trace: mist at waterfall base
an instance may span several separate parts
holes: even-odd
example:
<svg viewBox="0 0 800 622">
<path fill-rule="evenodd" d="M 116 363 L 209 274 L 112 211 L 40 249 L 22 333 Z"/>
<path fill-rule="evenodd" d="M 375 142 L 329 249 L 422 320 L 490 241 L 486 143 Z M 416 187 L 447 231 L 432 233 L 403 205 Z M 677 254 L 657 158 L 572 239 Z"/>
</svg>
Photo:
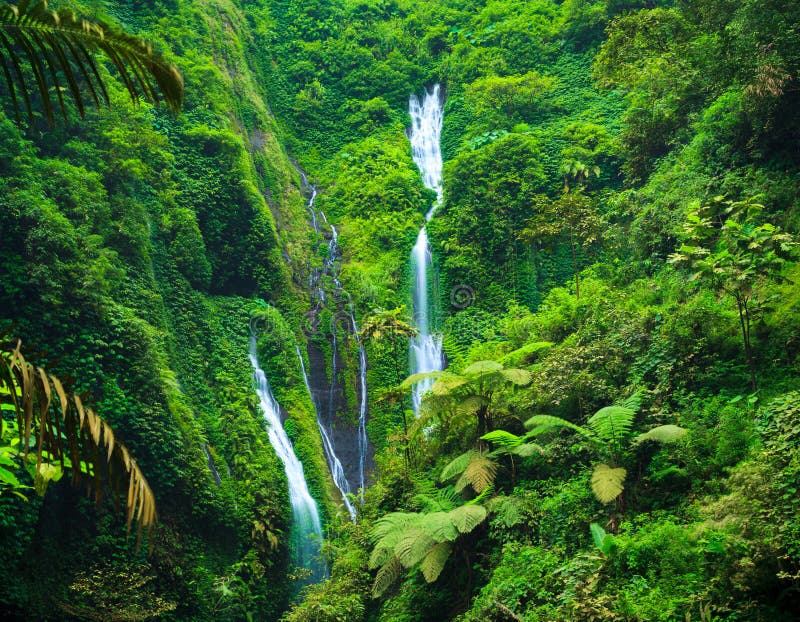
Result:
<svg viewBox="0 0 800 622">
<path fill-rule="evenodd" d="M 280 408 L 271 391 L 265 372 L 261 369 L 257 358 L 256 339 L 251 337 L 249 357 L 254 370 L 254 377 L 261 410 L 268 425 L 268 434 L 269 440 L 284 467 L 288 483 L 288 488 L 292 512 L 291 539 L 291 560 L 294 566 L 308 570 L 310 574 L 299 581 L 300 585 L 315 583 L 327 577 L 327 567 L 321 556 L 322 532 L 318 508 L 309 491 L 305 478 L 302 464 L 297 457 L 281 422 Z"/>
<path fill-rule="evenodd" d="M 425 226 L 423 225 L 411 253 L 411 264 L 414 277 L 412 292 L 413 320 L 418 333 L 410 339 L 410 374 L 441 371 L 444 365 L 441 335 L 432 324 L 432 308 L 429 299 L 429 276 L 433 276 L 432 283 L 436 283 L 435 275 L 432 275 L 432 255 Z M 440 147 L 440 140 L 443 118 L 443 99 L 440 88 L 437 83 L 432 89 L 426 90 L 421 100 L 415 95 L 411 95 L 409 102 L 409 112 L 412 122 L 408 134 L 412 149 L 412 157 L 422 175 L 424 185 L 436 192 L 437 199 L 426 215 L 426 222 L 432 218 L 442 199 L 442 159 Z M 412 389 L 412 401 L 414 413 L 418 418 L 422 396 L 432 387 L 433 379 L 427 379 L 417 383 Z"/>
</svg>

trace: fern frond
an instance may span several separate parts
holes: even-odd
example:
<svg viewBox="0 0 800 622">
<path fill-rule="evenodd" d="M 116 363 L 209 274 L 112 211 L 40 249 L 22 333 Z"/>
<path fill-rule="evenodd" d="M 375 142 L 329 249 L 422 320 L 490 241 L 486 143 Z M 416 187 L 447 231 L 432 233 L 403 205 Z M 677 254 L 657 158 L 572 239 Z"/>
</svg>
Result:
<svg viewBox="0 0 800 622">
<path fill-rule="evenodd" d="M 640 392 L 636 391 L 623 401 L 620 405 L 633 411 L 638 412 L 641 407 L 642 397 Z"/>
<path fill-rule="evenodd" d="M 538 454 L 542 454 L 544 450 L 540 445 L 533 443 L 524 443 L 520 445 L 511 449 L 509 453 L 522 457 L 530 457 Z"/>
<path fill-rule="evenodd" d="M 624 489 L 623 485 L 626 475 L 626 470 L 623 468 L 613 468 L 605 464 L 599 464 L 595 468 L 591 478 L 591 486 L 596 498 L 602 503 L 609 503 L 618 497 Z"/>
<path fill-rule="evenodd" d="M 488 397 L 481 395 L 474 395 L 474 394 L 465 397 L 456 403 L 456 411 L 462 415 L 472 415 L 482 408 L 488 405 L 490 401 Z"/>
<path fill-rule="evenodd" d="M 495 430 L 481 436 L 481 440 L 489 441 L 494 446 L 499 448 L 510 449 L 518 446 L 523 443 L 523 438 L 507 431 L 503 430 Z"/>
<path fill-rule="evenodd" d="M 420 525 L 438 542 L 454 541 L 458 537 L 459 533 L 451 517 L 448 512 L 432 512 L 434 513 L 424 515 Z"/>
<path fill-rule="evenodd" d="M 474 363 L 468 366 L 463 372 L 464 376 L 474 377 L 483 376 L 501 371 L 503 367 L 501 364 L 494 361 L 486 360 L 482 360 Z"/>
<path fill-rule="evenodd" d="M 614 442 L 618 443 L 623 439 L 630 435 L 635 414 L 635 410 L 618 405 L 612 405 L 600 409 L 588 419 L 587 423 L 589 427 L 598 437 L 607 442 Z"/>
<path fill-rule="evenodd" d="M 532 375 L 528 370 L 511 368 L 502 370 L 500 373 L 505 380 L 517 386 L 525 386 L 531 383 Z"/>
<path fill-rule="evenodd" d="M 401 531 L 407 527 L 417 519 L 418 514 L 414 513 L 400 512 L 393 512 L 385 515 L 378 519 L 373 526 L 370 534 L 370 538 L 373 542 L 377 542 L 383 539 L 387 536 L 395 532 Z"/>
<path fill-rule="evenodd" d="M 471 459 L 478 453 L 474 450 L 469 450 L 454 459 L 444 467 L 439 477 L 440 481 L 444 482 L 464 472 Z"/>
<path fill-rule="evenodd" d="M 548 415 L 535 415 L 525 422 L 525 426 L 531 430 L 525 436 L 531 437 L 540 435 L 554 430 L 560 428 L 566 427 L 578 433 L 587 438 L 596 442 L 597 438 L 588 430 L 559 417 Z"/>
<path fill-rule="evenodd" d="M 470 485 L 478 495 L 488 486 L 492 484 L 496 475 L 497 465 L 494 461 L 483 455 L 477 454 L 472 457 L 455 486 L 455 490 L 459 492 L 463 490 L 466 486 Z"/>
<path fill-rule="evenodd" d="M 472 531 L 486 519 L 487 513 L 485 507 L 478 505 L 465 505 L 451 511 L 449 514 L 454 524 L 461 534 L 465 534 Z"/>
<path fill-rule="evenodd" d="M 447 375 L 438 378 L 431 388 L 431 394 L 439 396 L 446 396 L 451 394 L 455 390 L 464 385 L 466 382 L 463 378 L 453 375 Z"/>
<path fill-rule="evenodd" d="M 395 545 L 394 552 L 397 558 L 406 569 L 410 568 L 422 561 L 429 551 L 437 542 L 432 536 L 423 529 L 419 528 L 414 528 L 405 532 Z"/>
<path fill-rule="evenodd" d="M 419 382 L 427 380 L 435 380 L 452 374 L 442 371 L 433 371 L 429 372 L 423 372 L 410 375 L 398 385 L 398 388 L 403 389 L 408 389 Z"/>
<path fill-rule="evenodd" d="M 402 563 L 395 557 L 391 557 L 380 569 L 377 574 L 373 585 L 372 594 L 374 598 L 378 598 L 384 594 L 399 578 L 403 571 Z"/>
<path fill-rule="evenodd" d="M 449 487 L 437 489 L 431 494 L 418 494 L 413 496 L 411 501 L 415 506 L 420 508 L 423 513 L 440 512 L 445 512 L 457 506 L 461 501 L 460 496 L 456 495 L 452 488 L 448 486 Z M 431 485 L 436 485 L 432 481 Z"/>
<path fill-rule="evenodd" d="M 441 542 L 432 547 L 422 563 L 420 569 L 427 583 L 432 583 L 437 580 L 452 552 L 452 545 L 448 542 Z"/>
<path fill-rule="evenodd" d="M 638 435 L 633 442 L 637 444 L 646 441 L 650 440 L 662 443 L 669 443 L 678 440 L 687 434 L 687 430 L 677 425 L 668 424 L 656 427 L 644 433 Z"/>
</svg>

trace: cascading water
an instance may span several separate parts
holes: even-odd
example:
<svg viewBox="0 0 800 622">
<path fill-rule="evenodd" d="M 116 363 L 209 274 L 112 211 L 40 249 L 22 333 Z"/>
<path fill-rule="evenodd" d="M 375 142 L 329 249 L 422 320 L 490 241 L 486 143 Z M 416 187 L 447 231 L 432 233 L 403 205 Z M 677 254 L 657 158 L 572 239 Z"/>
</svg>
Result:
<svg viewBox="0 0 800 622">
<path fill-rule="evenodd" d="M 295 454 L 291 443 L 281 423 L 279 406 L 272 394 L 266 375 L 259 365 L 257 358 L 255 337 L 251 337 L 249 357 L 254 370 L 254 378 L 262 412 L 268 424 L 268 433 L 269 439 L 279 459 L 283 463 L 287 479 L 292 512 L 292 535 L 294 543 L 293 552 L 295 565 L 311 571 L 306 583 L 317 582 L 327 576 L 327 569 L 320 555 L 320 548 L 322 541 L 321 523 L 317 506 L 309 491 L 304 475 L 303 466 Z"/>
<path fill-rule="evenodd" d="M 366 370 L 367 365 L 365 348 L 361 340 L 352 305 L 349 306 L 353 333 L 357 342 L 359 354 L 359 375 L 360 399 L 358 433 L 359 465 L 360 498 L 363 504 L 365 485 L 365 474 L 366 460 L 368 449 L 368 439 L 366 431 L 367 403 L 367 393 Z"/>
<path fill-rule="evenodd" d="M 409 113 L 413 122 L 408 134 L 412 149 L 412 157 L 422 174 L 424 186 L 436 192 L 437 199 L 426 214 L 426 222 L 432 218 L 442 199 L 442 161 L 440 142 L 443 117 L 443 99 L 438 83 L 430 91 L 426 90 L 422 101 L 415 95 L 410 96 Z M 432 257 L 425 226 L 422 226 L 411 254 L 411 263 L 414 272 L 413 297 L 413 315 L 418 334 L 410 339 L 410 374 L 443 370 L 443 363 L 442 336 L 432 328 L 430 316 L 430 304 L 428 298 L 428 275 Z M 434 381 L 427 379 L 416 384 L 412 391 L 412 402 L 415 415 L 419 417 L 419 408 L 423 394 L 431 388 Z"/>
<path fill-rule="evenodd" d="M 310 396 L 316 412 L 318 425 L 323 444 L 324 453 L 332 476 L 335 484 L 341 493 L 343 501 L 352 521 L 355 522 L 356 518 L 356 511 L 354 507 L 347 496 L 351 491 L 340 460 L 337 456 L 330 436 L 323 423 L 320 417 L 320 410 L 316 402 L 305 367 L 304 361 L 298 345 L 296 351 L 300 364 L 305 384 Z"/>
<path fill-rule="evenodd" d="M 207 463 L 209 469 L 214 479 L 216 485 L 220 486 L 222 482 L 221 477 L 215 465 L 214 461 L 207 444 L 203 443 L 202 447 Z"/>
<path fill-rule="evenodd" d="M 321 224 L 329 228 L 328 253 L 322 268 L 313 270 L 310 276 L 309 289 L 316 302 L 315 315 L 325 306 L 334 305 L 330 328 L 331 340 L 330 382 L 328 386 L 327 407 L 327 426 L 323 418 L 323 401 L 312 396 L 317 410 L 317 417 L 330 470 L 343 497 L 357 486 L 362 500 L 366 482 L 366 473 L 369 445 L 366 429 L 366 422 L 368 413 L 366 372 L 367 368 L 366 350 L 360 338 L 353 305 L 349 295 L 343 288 L 338 276 L 340 253 L 338 245 L 338 232 L 335 226 L 329 222 L 324 212 L 315 207 L 316 189 L 300 170 L 303 185 L 309 192 L 309 201 L 307 206 L 315 232 L 320 235 Z M 351 473 L 349 478 L 336 454 L 333 427 L 337 398 L 338 345 L 337 327 L 348 324 L 357 345 L 359 370 L 358 379 L 359 415 L 357 432 L 357 480 Z M 328 297 L 322 285 L 325 276 L 330 277 L 333 287 L 332 295 Z M 351 517 L 355 518 L 355 510 L 347 500 L 346 505 Z M 342 313 L 345 302 L 349 316 L 346 321 Z M 342 469 L 342 480 L 337 479 L 337 468 Z M 307 386 L 312 390 L 307 378 Z"/>
</svg>

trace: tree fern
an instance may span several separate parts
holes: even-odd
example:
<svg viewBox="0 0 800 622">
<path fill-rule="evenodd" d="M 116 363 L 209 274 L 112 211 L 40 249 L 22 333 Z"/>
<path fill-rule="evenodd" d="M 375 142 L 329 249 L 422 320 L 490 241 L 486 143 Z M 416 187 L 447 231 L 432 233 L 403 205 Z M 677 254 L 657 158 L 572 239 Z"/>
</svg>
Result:
<svg viewBox="0 0 800 622">
<path fill-rule="evenodd" d="M 377 597 L 384 593 L 392 583 L 398 579 L 403 570 L 419 566 L 427 581 L 436 581 L 458 538 L 472 531 L 486 519 L 487 511 L 482 505 L 472 504 L 458 507 L 446 512 L 420 513 L 390 513 L 378 520 L 370 535 L 375 545 L 368 561 L 370 569 L 379 568 L 373 587 L 373 594 Z"/>
<path fill-rule="evenodd" d="M 395 546 L 394 551 L 397 558 L 405 568 L 410 568 L 421 562 L 426 556 L 433 546 L 438 543 L 437 539 L 426 529 L 422 528 L 412 528 L 405 531 Z M 421 525 L 428 521 L 419 521 Z M 427 515 L 425 518 L 430 519 Z"/>
<path fill-rule="evenodd" d="M 493 457 L 500 455 L 511 454 L 523 457 L 529 457 L 543 452 L 543 448 L 537 444 L 524 442 L 533 434 L 529 433 L 523 436 L 518 436 L 504 430 L 495 430 L 482 436 L 481 439 L 490 442 L 496 449 L 488 456 Z"/>
<path fill-rule="evenodd" d="M 475 450 L 469 450 L 454 459 L 443 468 L 439 477 L 440 481 L 445 482 L 462 473 L 466 468 L 472 458 L 480 453 Z"/>
<path fill-rule="evenodd" d="M 473 376 L 471 377 L 483 376 L 496 373 L 497 372 L 503 370 L 503 365 L 494 361 L 483 360 L 470 364 L 463 372 L 463 376 Z"/>
<path fill-rule="evenodd" d="M 493 446 L 507 449 L 511 449 L 520 445 L 524 441 L 523 437 L 519 436 L 504 430 L 494 430 L 482 436 L 481 439 L 490 442 Z"/>
<path fill-rule="evenodd" d="M 453 541 L 458 537 L 459 532 L 449 512 L 436 512 L 424 515 L 424 528 L 434 537 L 437 542 Z"/>
<path fill-rule="evenodd" d="M 530 372 L 526 370 L 513 368 L 511 369 L 504 369 L 499 372 L 505 380 L 519 386 L 526 386 L 531 382 L 532 376 Z"/>
<path fill-rule="evenodd" d="M 183 80 L 177 69 L 158 54 L 141 38 L 123 32 L 117 27 L 101 21 L 89 21 L 79 17 L 71 10 L 50 11 L 46 1 L 36 2 L 21 0 L 18 5 L 0 3 L 0 61 L 8 90 L 18 121 L 23 105 L 29 117 L 33 119 L 33 108 L 30 93 L 38 92 L 47 120 L 53 121 L 56 104 L 66 120 L 67 109 L 63 93 L 67 94 L 74 102 L 81 117 L 85 114 L 84 92 L 88 93 L 95 105 L 109 104 L 109 97 L 100 71 L 92 54 L 100 51 L 114 66 L 133 101 L 141 99 L 157 103 L 162 97 L 170 109 L 179 110 L 183 99 Z"/>
</svg>

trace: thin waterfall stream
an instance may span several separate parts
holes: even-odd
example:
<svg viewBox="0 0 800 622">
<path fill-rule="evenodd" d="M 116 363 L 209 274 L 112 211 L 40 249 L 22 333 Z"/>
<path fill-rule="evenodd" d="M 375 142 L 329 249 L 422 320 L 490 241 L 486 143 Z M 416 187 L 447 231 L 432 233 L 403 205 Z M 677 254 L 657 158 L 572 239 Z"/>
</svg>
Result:
<svg viewBox="0 0 800 622">
<path fill-rule="evenodd" d="M 317 414 L 317 421 L 323 444 L 323 449 L 335 484 L 341 493 L 343 501 L 352 521 L 355 522 L 356 518 L 356 511 L 348 497 L 351 491 L 340 460 L 337 456 L 329 434 L 322 422 L 319 415 L 319 409 L 314 396 L 306 370 L 305 365 L 299 346 L 296 346 L 296 353 L 300 362 L 301 369 L 305 384 L 308 391 Z"/>
<path fill-rule="evenodd" d="M 292 512 L 293 563 L 298 567 L 305 568 L 311 572 L 305 583 L 316 583 L 327 576 L 327 568 L 321 556 L 322 533 L 320 517 L 316 503 L 310 493 L 305 478 L 302 464 L 297 457 L 281 422 L 280 407 L 272 394 L 266 374 L 259 366 L 256 348 L 256 338 L 251 336 L 249 358 L 253 367 L 257 393 L 263 415 L 268 425 L 268 434 L 270 442 L 283 465 L 286 474 Z"/>
<path fill-rule="evenodd" d="M 353 304 L 350 295 L 344 290 L 338 276 L 341 258 L 336 227 L 328 221 L 326 214 L 314 205 L 318 190 L 308 180 L 304 172 L 297 168 L 308 197 L 307 207 L 315 233 L 324 241 L 324 230 L 329 228 L 330 234 L 327 238 L 327 254 L 322 267 L 312 269 L 309 278 L 309 290 L 313 304 L 311 312 L 315 317 L 326 307 L 332 311 L 330 330 L 331 353 L 330 358 L 330 376 L 327 386 L 327 396 L 317 395 L 320 391 L 320 370 L 315 370 L 312 357 L 313 344 L 309 340 L 310 374 L 306 373 L 304 361 L 298 350 L 306 384 L 315 407 L 327 463 L 334 481 L 342 496 L 346 508 L 352 520 L 356 520 L 356 510 L 347 495 L 358 489 L 362 501 L 365 488 L 369 443 L 366 431 L 367 409 L 366 351 L 360 337 Z M 341 387 L 337 385 L 340 358 L 338 332 L 339 326 L 351 331 L 358 349 L 358 384 L 356 392 L 359 401 L 357 429 L 352 430 L 336 418 L 337 409 L 341 407 Z M 325 288 L 325 277 L 329 277 L 332 290 L 327 296 Z M 342 459 L 342 444 L 345 450 L 344 457 L 349 459 Z M 314 371 L 318 374 L 315 384 Z"/>
<path fill-rule="evenodd" d="M 410 374 L 441 371 L 444 365 L 441 333 L 437 332 L 431 317 L 432 308 L 429 299 L 429 275 L 432 265 L 432 255 L 425 226 L 423 224 L 411 253 L 411 263 L 414 275 L 412 295 L 413 307 L 413 321 L 419 333 L 410 339 Z M 431 220 L 442 199 L 442 161 L 440 140 L 443 118 L 443 99 L 439 85 L 435 84 L 431 90 L 426 89 L 422 100 L 412 94 L 409 101 L 409 112 L 412 122 L 408 134 L 412 149 L 412 158 L 422 174 L 424 186 L 436 192 L 437 198 L 425 216 L 426 223 Z M 412 401 L 414 413 L 418 418 L 422 396 L 432 387 L 433 379 L 426 379 L 413 386 Z"/>
</svg>

